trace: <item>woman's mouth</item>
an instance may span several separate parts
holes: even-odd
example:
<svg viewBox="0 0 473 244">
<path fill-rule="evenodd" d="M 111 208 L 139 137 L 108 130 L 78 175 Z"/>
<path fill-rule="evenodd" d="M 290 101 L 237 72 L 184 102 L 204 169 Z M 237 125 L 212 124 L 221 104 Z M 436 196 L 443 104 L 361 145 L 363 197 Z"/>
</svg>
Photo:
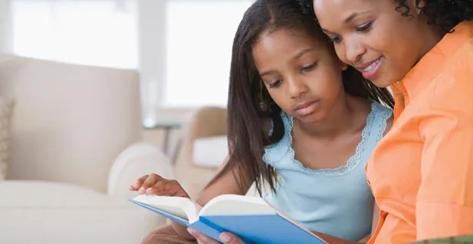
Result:
<svg viewBox="0 0 473 244">
<path fill-rule="evenodd" d="M 380 57 L 375 60 L 365 65 L 357 67 L 357 68 L 362 74 L 365 79 L 372 80 L 376 75 L 382 63 L 382 57 Z"/>
</svg>

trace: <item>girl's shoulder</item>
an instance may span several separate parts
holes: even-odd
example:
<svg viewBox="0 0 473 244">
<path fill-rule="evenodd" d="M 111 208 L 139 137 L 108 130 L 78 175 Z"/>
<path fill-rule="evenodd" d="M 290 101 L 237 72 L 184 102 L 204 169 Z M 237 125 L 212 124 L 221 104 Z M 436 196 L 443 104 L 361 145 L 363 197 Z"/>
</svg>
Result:
<svg viewBox="0 0 473 244">
<path fill-rule="evenodd" d="M 292 143 L 292 138 L 291 133 L 293 125 L 293 118 L 285 112 L 281 112 L 280 117 L 283 123 L 284 131 L 282 138 L 277 142 L 273 144 L 267 145 L 264 150 L 263 157 L 263 161 L 274 166 L 273 164 L 281 160 L 284 156 L 288 154 L 290 148 Z"/>
<path fill-rule="evenodd" d="M 379 116 L 379 117 L 387 119 L 391 117 L 393 112 L 392 109 L 386 106 L 379 103 L 380 102 L 373 101 L 371 104 L 371 112 L 369 113 L 372 113 Z"/>
<path fill-rule="evenodd" d="M 377 142 L 389 129 L 392 123 L 393 113 L 392 109 L 377 102 L 371 102 L 371 110 L 368 115 L 366 121 L 365 129 L 364 130 L 365 132 L 363 136 L 367 136 L 374 137 L 374 141 Z"/>
</svg>

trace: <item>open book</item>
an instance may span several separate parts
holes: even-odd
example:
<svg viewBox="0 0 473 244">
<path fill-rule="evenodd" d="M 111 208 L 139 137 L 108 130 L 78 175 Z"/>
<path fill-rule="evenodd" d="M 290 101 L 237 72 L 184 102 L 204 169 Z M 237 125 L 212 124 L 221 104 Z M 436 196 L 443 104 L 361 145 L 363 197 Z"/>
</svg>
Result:
<svg viewBox="0 0 473 244">
<path fill-rule="evenodd" d="M 266 203 L 262 198 L 229 194 L 225 195 L 221 195 L 211 200 L 202 208 L 188 198 L 179 197 L 139 195 L 129 200 L 130 201 L 183 225 L 197 230 L 218 241 L 220 233 L 226 231 L 236 234 L 243 239 L 245 243 L 327 243 L 320 238 L 312 233 L 307 229 L 292 221 Z"/>
</svg>

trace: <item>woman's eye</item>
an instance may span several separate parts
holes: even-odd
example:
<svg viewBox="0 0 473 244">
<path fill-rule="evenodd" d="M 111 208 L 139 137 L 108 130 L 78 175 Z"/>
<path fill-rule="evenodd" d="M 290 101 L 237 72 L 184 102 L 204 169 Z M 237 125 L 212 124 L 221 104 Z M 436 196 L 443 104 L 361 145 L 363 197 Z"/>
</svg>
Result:
<svg viewBox="0 0 473 244">
<path fill-rule="evenodd" d="M 363 24 L 356 27 L 356 31 L 361 32 L 366 32 L 370 30 L 372 25 L 372 22 L 368 22 L 368 23 Z"/>
</svg>

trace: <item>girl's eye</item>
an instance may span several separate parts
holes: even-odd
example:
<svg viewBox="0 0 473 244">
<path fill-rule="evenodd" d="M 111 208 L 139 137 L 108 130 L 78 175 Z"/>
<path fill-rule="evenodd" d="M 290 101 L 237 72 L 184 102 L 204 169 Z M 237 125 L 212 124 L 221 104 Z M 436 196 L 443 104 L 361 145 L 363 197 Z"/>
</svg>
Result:
<svg viewBox="0 0 473 244">
<path fill-rule="evenodd" d="M 281 81 L 279 80 L 274 80 L 267 82 L 267 83 L 270 89 L 271 88 L 276 88 L 280 86 Z"/>
<path fill-rule="evenodd" d="M 304 65 L 301 70 L 304 74 L 304 72 L 309 72 L 313 70 L 317 65 L 316 61 L 315 63 L 307 64 L 309 65 Z"/>
<path fill-rule="evenodd" d="M 329 39 L 335 44 L 337 44 L 341 42 L 341 38 L 338 36 L 330 36 Z"/>
<path fill-rule="evenodd" d="M 356 27 L 356 31 L 361 32 L 366 32 L 370 30 L 372 25 L 372 22 L 368 22 L 368 23 L 363 24 Z"/>
</svg>

